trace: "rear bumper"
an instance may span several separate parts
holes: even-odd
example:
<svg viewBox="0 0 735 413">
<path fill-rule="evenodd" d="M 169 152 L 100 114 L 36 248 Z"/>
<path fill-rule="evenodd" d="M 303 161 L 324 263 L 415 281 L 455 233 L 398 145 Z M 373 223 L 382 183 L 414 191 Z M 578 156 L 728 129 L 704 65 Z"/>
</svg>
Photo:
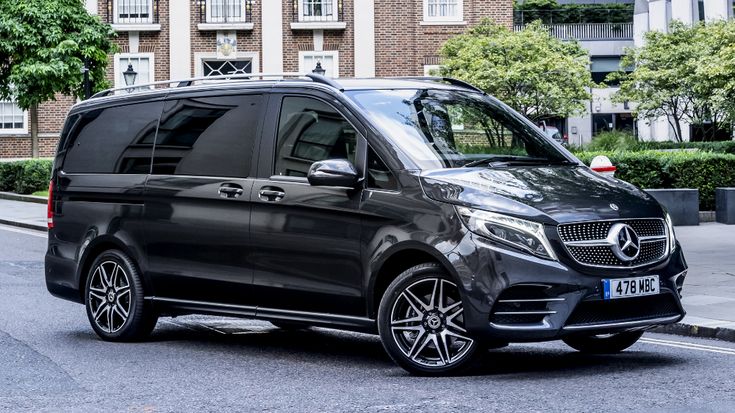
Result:
<svg viewBox="0 0 735 413">
<path fill-rule="evenodd" d="M 476 337 L 490 340 L 514 342 L 554 340 L 575 334 L 598 334 L 648 328 L 680 321 L 685 315 L 679 293 L 685 277 L 687 268 L 680 246 L 664 261 L 645 268 L 582 271 L 564 260 L 553 262 L 506 249 L 469 233 L 460 243 L 464 255 L 455 254 L 452 262 L 462 287 L 465 304 L 465 326 Z M 659 295 L 609 300 L 602 300 L 602 279 L 633 277 L 654 274 L 659 276 Z"/>
</svg>

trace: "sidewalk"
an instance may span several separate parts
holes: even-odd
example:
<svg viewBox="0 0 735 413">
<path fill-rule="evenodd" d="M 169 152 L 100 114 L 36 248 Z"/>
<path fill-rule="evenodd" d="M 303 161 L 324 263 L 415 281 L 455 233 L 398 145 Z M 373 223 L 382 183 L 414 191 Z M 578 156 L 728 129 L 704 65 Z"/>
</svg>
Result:
<svg viewBox="0 0 735 413">
<path fill-rule="evenodd" d="M 671 333 L 724 339 L 730 341 L 735 341 L 735 227 L 716 223 L 703 223 L 699 226 L 675 227 L 676 235 L 683 248 L 689 267 L 688 274 L 684 285 L 682 301 L 688 315 L 678 324 L 660 328 L 659 331 Z M 46 205 L 37 203 L 0 199 L 0 223 L 46 231 Z"/>
</svg>

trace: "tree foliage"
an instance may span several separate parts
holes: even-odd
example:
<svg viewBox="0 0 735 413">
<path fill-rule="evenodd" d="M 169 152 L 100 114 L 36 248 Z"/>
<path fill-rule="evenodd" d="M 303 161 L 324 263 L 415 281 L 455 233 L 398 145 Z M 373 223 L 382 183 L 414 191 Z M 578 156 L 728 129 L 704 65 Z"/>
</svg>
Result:
<svg viewBox="0 0 735 413">
<path fill-rule="evenodd" d="M 99 17 L 88 14 L 81 0 L 2 0 L 0 4 L 0 98 L 15 100 L 22 109 L 28 109 L 41 103 L 52 100 L 57 93 L 76 96 L 83 96 L 83 68 L 86 60 L 94 90 L 106 87 L 106 67 L 109 54 L 115 51 L 114 45 L 111 41 L 114 32 L 110 26 L 101 22 Z"/>
<path fill-rule="evenodd" d="M 589 69 L 589 58 L 587 52 L 575 42 L 563 42 L 553 37 L 538 23 L 531 24 L 519 32 L 514 32 L 487 19 L 463 34 L 453 37 L 444 44 L 441 50 L 443 61 L 439 72 L 444 76 L 458 78 L 473 84 L 506 103 L 533 121 L 538 121 L 553 117 L 566 117 L 582 111 L 590 98 L 589 88 L 594 86 Z"/>
<path fill-rule="evenodd" d="M 647 119 L 666 117 L 673 128 L 677 142 L 682 140 L 682 126 L 685 121 L 695 125 L 732 123 L 735 118 L 735 105 L 733 101 L 735 94 L 735 21 L 724 22 L 698 23 L 690 27 L 675 21 L 670 26 L 668 33 L 652 31 L 645 34 L 645 46 L 628 50 L 622 61 L 621 67 L 636 67 L 631 73 L 616 73 L 610 76 L 621 80 L 620 89 L 614 96 L 615 101 L 637 101 L 635 113 L 638 118 Z"/>
</svg>

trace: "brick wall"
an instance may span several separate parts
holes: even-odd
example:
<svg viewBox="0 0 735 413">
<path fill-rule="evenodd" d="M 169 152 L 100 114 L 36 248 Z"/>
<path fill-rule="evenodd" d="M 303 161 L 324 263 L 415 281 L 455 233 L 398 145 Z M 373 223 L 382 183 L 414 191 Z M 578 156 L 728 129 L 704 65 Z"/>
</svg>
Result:
<svg viewBox="0 0 735 413">
<path fill-rule="evenodd" d="M 421 25 L 423 18 L 423 0 L 375 0 L 376 76 L 423 75 L 423 66 L 430 61 L 435 61 L 442 44 L 451 37 L 465 31 L 467 27 L 478 24 L 482 18 L 488 17 L 501 24 L 512 26 L 512 0 L 464 0 L 464 19 L 468 25 Z"/>
<path fill-rule="evenodd" d="M 0 158 L 24 158 L 31 157 L 32 153 L 32 148 L 30 136 L 26 137 L 0 137 Z M 39 153 L 40 157 L 52 157 L 55 153 L 56 148 L 58 141 L 58 137 L 45 137 L 43 138 L 39 138 Z"/>
<path fill-rule="evenodd" d="M 343 77 L 354 77 L 354 0 L 343 0 L 343 20 L 346 24 L 346 28 L 342 30 L 324 30 L 323 51 L 339 51 L 339 74 Z M 294 20 L 294 2 L 290 0 L 283 0 L 283 68 L 285 72 L 297 72 L 299 68 L 299 51 L 314 51 L 313 30 L 291 30 L 291 24 Z"/>
</svg>

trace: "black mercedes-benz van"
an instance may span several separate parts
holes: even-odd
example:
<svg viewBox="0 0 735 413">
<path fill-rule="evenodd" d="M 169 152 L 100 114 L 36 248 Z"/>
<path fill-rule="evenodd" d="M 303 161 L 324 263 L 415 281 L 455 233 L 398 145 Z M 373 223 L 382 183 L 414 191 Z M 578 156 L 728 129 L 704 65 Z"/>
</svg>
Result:
<svg viewBox="0 0 735 413">
<path fill-rule="evenodd" d="M 620 352 L 633 344 L 647 328 L 679 321 L 684 315 L 679 294 L 688 269 L 668 215 L 651 196 L 627 183 L 595 173 L 512 109 L 469 85 L 453 79 L 425 78 L 332 80 L 316 75 L 293 79 L 225 81 L 117 94 L 104 92 L 71 108 L 54 161 L 48 209 L 49 239 L 45 273 L 50 293 L 84 304 L 93 329 L 105 341 L 139 341 L 152 331 L 159 317 L 196 313 L 264 319 L 281 328 L 328 327 L 379 333 L 386 350 L 397 364 L 415 374 L 437 375 L 461 372 L 488 349 L 509 343 L 560 339 L 581 352 Z"/>
</svg>

